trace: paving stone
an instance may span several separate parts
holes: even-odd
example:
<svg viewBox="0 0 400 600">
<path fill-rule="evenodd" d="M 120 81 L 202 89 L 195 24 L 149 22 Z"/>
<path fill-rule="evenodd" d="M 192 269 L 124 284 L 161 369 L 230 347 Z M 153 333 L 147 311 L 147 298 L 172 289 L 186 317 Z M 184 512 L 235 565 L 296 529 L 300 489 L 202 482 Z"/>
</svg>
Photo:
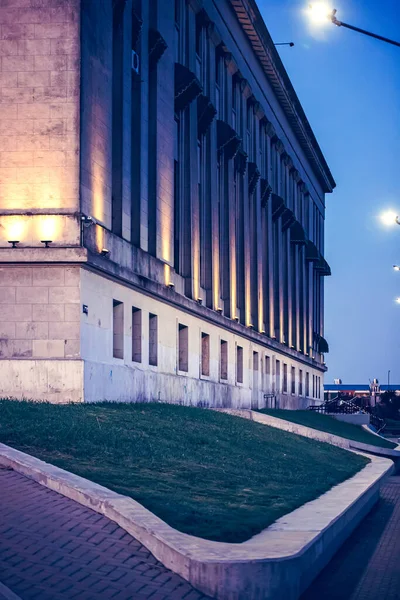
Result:
<svg viewBox="0 0 400 600">
<path fill-rule="evenodd" d="M 135 539 L 107 518 L 66 498 L 11 470 L 0 468 L 0 580 L 23 600 L 105 600 L 113 598 L 117 600 L 171 600 L 181 598 L 184 589 L 190 600 L 207 600 L 206 596 L 195 590 L 184 580 L 167 569 L 145 548 Z"/>
<path fill-rule="evenodd" d="M 302 596 L 301 600 L 358 600 L 400 600 L 400 569 L 399 565 L 400 549 L 400 476 L 393 476 L 388 479 L 381 489 L 381 499 L 377 505 L 349 538 L 306 592 Z"/>
</svg>

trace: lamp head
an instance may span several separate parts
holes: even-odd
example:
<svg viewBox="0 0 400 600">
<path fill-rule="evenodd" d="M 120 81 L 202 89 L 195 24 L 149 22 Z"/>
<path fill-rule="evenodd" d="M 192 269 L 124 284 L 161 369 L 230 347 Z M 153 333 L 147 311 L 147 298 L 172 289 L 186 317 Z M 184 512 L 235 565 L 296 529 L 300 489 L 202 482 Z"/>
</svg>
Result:
<svg viewBox="0 0 400 600">
<path fill-rule="evenodd" d="M 381 222 L 386 226 L 391 226 L 397 223 L 398 223 L 398 217 L 394 211 L 390 210 L 388 210 L 381 214 L 380 217 Z"/>
</svg>

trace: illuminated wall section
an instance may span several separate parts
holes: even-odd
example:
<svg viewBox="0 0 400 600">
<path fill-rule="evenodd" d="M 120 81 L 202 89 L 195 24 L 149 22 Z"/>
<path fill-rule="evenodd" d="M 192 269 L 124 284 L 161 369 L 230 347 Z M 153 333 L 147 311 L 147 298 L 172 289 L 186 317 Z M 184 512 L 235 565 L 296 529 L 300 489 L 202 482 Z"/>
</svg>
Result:
<svg viewBox="0 0 400 600">
<path fill-rule="evenodd" d="M 79 93 L 80 61 L 79 24 L 80 0 L 72 0 L 67 3 L 61 3 L 57 0 L 45 0 L 29 7 L 20 3 L 9 3 L 0 10 L 0 23 L 2 34 L 2 48 L 0 90 L 2 101 L 0 115 L 0 214 L 31 213 L 33 217 L 22 219 L 2 218 L 0 235 L 2 240 L 9 237 L 24 237 L 31 242 L 44 235 L 43 228 L 55 238 L 62 235 L 62 221 L 52 222 L 36 218 L 34 213 L 73 213 L 79 210 Z"/>
<path fill-rule="evenodd" d="M 113 2 L 94 2 L 82 0 L 82 19 L 81 24 L 82 30 L 92 34 L 82 36 L 82 89 L 81 112 L 82 127 L 81 148 L 81 188 L 82 212 L 95 218 L 99 222 L 111 230 L 112 218 L 111 194 L 112 178 L 111 172 L 112 166 L 112 24 L 113 20 L 112 7 Z"/>
</svg>

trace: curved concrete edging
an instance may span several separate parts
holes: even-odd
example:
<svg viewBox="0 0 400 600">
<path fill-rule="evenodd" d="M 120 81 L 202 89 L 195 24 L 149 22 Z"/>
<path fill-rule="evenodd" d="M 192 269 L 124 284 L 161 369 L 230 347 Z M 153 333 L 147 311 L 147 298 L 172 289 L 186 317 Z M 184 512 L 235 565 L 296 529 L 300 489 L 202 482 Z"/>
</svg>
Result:
<svg viewBox="0 0 400 600">
<path fill-rule="evenodd" d="M 249 540 L 240 544 L 215 542 L 188 535 L 175 530 L 131 498 L 120 495 L 106 488 L 0 443 L 0 465 L 10 468 L 69 498 L 102 514 L 114 521 L 143 544 L 168 568 L 179 574 L 201 591 L 220 600 L 238 600 L 244 598 L 248 600 L 296 600 L 378 500 L 381 481 L 394 469 L 390 460 L 373 456 L 370 463 L 352 478 L 336 486 L 315 500 L 310 502 L 279 519 L 269 527 Z"/>
</svg>

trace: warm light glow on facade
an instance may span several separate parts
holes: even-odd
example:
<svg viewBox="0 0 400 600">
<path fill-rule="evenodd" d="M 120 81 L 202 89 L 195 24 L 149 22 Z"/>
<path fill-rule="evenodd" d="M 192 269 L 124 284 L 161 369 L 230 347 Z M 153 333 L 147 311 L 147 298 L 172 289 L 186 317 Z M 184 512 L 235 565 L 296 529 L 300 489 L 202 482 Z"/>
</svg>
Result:
<svg viewBox="0 0 400 600">
<path fill-rule="evenodd" d="M 60 232 L 59 230 L 61 225 L 60 220 L 57 216 L 40 216 L 37 220 L 37 227 L 36 227 L 38 234 L 38 240 L 43 240 L 58 241 Z"/>
<path fill-rule="evenodd" d="M 165 263 L 164 266 L 164 281 L 166 286 L 168 286 L 169 285 L 171 281 L 170 274 L 171 268 L 170 270 L 170 265 Z"/>
<path fill-rule="evenodd" d="M 80 235 L 80 223 L 74 216 L 60 215 L 43 215 L 0 215 L 0 246 L 5 247 L 9 246 L 9 241 L 20 241 L 20 246 L 31 247 L 41 247 L 43 240 L 51 241 L 54 245 L 63 246 L 68 244 L 74 246 L 79 245 Z"/>
<path fill-rule="evenodd" d="M 12 216 L 6 221 L 6 225 L 1 228 L 3 230 L 4 228 L 4 233 L 3 233 L 5 245 L 9 240 L 18 241 L 24 241 L 26 233 L 26 229 L 27 221 L 26 217 L 16 216 Z M 2 221 L 5 219 L 3 217 Z"/>
<path fill-rule="evenodd" d="M 105 245 L 105 233 L 103 227 L 99 225 L 95 225 L 95 239 L 96 249 L 100 254 Z"/>
</svg>

